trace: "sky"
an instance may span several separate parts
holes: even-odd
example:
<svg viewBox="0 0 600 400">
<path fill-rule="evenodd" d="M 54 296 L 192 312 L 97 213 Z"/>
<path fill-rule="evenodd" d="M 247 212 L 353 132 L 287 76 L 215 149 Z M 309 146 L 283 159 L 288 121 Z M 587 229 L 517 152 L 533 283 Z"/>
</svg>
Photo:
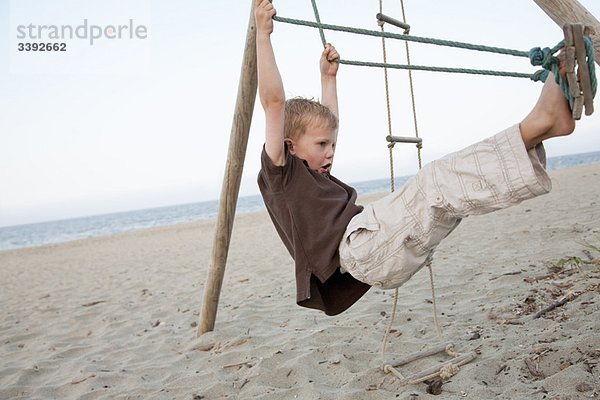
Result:
<svg viewBox="0 0 600 400">
<path fill-rule="evenodd" d="M 191 0 L 88 0 L 1 0 L 0 11 L 0 227 L 218 199 L 224 173 L 251 0 L 225 0 L 214 2 Z M 413 73 L 419 134 L 424 140 L 423 157 L 424 163 L 489 136 L 521 120 L 536 101 L 541 85 L 526 79 L 475 76 L 420 71 Z M 532 0 L 467 0 L 461 1 L 405 0 L 405 11 L 412 35 L 524 50 L 537 46 L 552 47 L 562 39 L 562 32 Z M 338 75 L 340 127 L 333 175 L 349 183 L 389 177 L 385 91 L 382 69 L 341 65 Z M 276 23 L 273 42 L 287 97 L 320 97 L 318 59 L 322 49 L 318 30 Z M 533 73 L 528 59 L 410 43 L 412 64 L 487 69 Z M 377 30 L 374 16 L 380 9 L 377 0 L 318 0 L 321 22 Z M 548 156 L 600 151 L 600 112 L 579 121 L 575 134 L 547 142 Z M 393 135 L 414 136 L 407 71 L 389 71 Z M 326 39 L 335 45 L 344 59 L 381 62 L 382 58 L 381 40 L 326 30 Z M 257 100 L 251 128 L 240 195 L 257 195 L 256 176 L 260 167 L 259 157 L 264 139 L 264 118 Z M 314 20 L 309 0 L 275 0 L 278 16 Z M 396 176 L 416 173 L 416 151 L 413 145 L 397 145 L 395 151 Z M 66 44 L 66 52 L 18 51 L 19 43 L 49 42 Z M 389 62 L 405 64 L 404 42 L 387 40 Z M 385 1 L 384 12 L 401 20 L 400 1 Z M 595 16 L 600 17 L 600 2 L 593 0 L 579 1 Z M 64 27 L 51 37 L 51 26 Z"/>
</svg>

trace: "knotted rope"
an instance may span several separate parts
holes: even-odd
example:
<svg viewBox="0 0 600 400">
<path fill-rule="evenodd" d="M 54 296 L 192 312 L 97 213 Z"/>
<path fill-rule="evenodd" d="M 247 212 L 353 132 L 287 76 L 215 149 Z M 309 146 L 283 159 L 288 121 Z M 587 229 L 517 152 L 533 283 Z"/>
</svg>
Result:
<svg viewBox="0 0 600 400">
<path fill-rule="evenodd" d="M 541 66 L 545 69 L 532 73 L 526 73 L 502 71 L 459 68 L 401 64 L 395 64 L 339 59 L 340 64 L 360 66 L 439 72 L 456 73 L 525 78 L 545 81 L 549 71 L 553 73 L 556 80 L 571 103 L 573 99 L 569 93 L 566 81 L 558 73 L 559 60 L 553 55 L 564 46 L 564 41 L 559 42 L 555 47 L 542 49 L 537 47 L 529 51 L 525 51 L 461 42 L 409 35 L 351 27 L 321 23 L 318 13 L 315 0 L 311 0 L 317 21 L 315 22 L 276 16 L 272 18 L 279 22 L 316 28 L 320 31 L 321 41 L 326 45 L 324 30 L 330 30 L 383 38 L 395 39 L 471 50 L 529 58 L 533 66 Z M 595 75 L 594 53 L 593 44 L 589 37 L 584 37 L 588 65 L 590 70 L 590 75 L 594 95 L 595 95 L 597 83 Z"/>
<path fill-rule="evenodd" d="M 561 88 L 571 107 L 573 107 L 574 99 L 571 93 L 566 79 L 560 73 L 560 59 L 554 55 L 565 46 L 564 45 L 564 39 L 552 48 L 545 47 L 545 48 L 536 47 L 531 49 L 529 53 L 529 57 L 530 61 L 533 66 L 541 66 L 543 69 L 536 71 L 531 77 L 532 80 L 545 82 L 550 72 L 554 75 L 555 81 Z M 597 81 L 595 73 L 594 51 L 593 42 L 589 37 L 585 36 L 584 41 L 586 55 L 592 89 L 592 97 L 595 97 L 597 86 Z"/>
</svg>

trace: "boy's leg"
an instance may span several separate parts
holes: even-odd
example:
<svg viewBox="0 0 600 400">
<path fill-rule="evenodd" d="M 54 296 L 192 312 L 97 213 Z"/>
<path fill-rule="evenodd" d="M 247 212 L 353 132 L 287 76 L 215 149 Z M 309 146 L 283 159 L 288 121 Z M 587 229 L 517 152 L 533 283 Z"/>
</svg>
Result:
<svg viewBox="0 0 600 400">
<path fill-rule="evenodd" d="M 548 192 L 551 188 L 551 182 L 544 168 L 545 155 L 542 141 L 553 137 L 567 135 L 573 132 L 575 126 L 570 109 L 561 89 L 550 74 L 545 83 L 537 103 L 522 122 L 494 136 L 428 164 L 399 190 L 365 207 L 364 211 L 351 221 L 340 245 L 340 257 L 343 268 L 356 278 L 371 285 L 390 288 L 402 285 L 431 258 L 436 247 L 459 223 L 462 218 L 471 215 L 479 215 L 511 206 Z"/>
<path fill-rule="evenodd" d="M 512 206 L 531 198 L 547 193 L 551 188 L 551 182 L 543 166 L 545 155 L 542 144 L 526 150 L 519 126 L 515 125 L 489 138 L 426 165 L 400 189 L 366 206 L 363 212 L 354 217 L 350 222 L 340 244 L 340 259 L 343 269 L 360 281 L 386 289 L 400 286 L 430 260 L 438 244 L 453 231 L 463 218 L 473 215 L 480 215 Z"/>
<path fill-rule="evenodd" d="M 554 76 L 550 73 L 544 85 L 539 98 L 536 104 L 531 111 L 523 120 L 520 124 L 521 135 L 527 151 L 539 144 L 544 140 L 554 137 L 568 135 L 574 131 L 575 126 L 575 122 L 572 118 L 572 114 L 567 101 L 561 89 L 555 82 Z"/>
<path fill-rule="evenodd" d="M 437 246 L 466 216 L 483 214 L 508 207 L 550 191 L 551 182 L 545 170 L 545 154 L 542 142 L 553 137 L 569 135 L 574 131 L 575 125 L 569 105 L 551 73 L 547 78 L 537 102 L 528 115 L 518 124 L 494 136 L 428 164 L 399 190 L 365 207 L 364 211 L 351 221 L 340 244 L 340 259 L 343 269 L 349 272 L 357 279 L 369 284 L 385 288 L 397 287 L 403 284 L 427 262 L 431 259 Z"/>
</svg>

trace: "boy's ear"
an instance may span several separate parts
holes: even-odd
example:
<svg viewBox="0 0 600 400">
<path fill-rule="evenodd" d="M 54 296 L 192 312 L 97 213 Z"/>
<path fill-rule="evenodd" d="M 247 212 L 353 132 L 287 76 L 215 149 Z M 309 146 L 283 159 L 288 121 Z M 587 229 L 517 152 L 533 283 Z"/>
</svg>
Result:
<svg viewBox="0 0 600 400">
<path fill-rule="evenodd" d="M 294 144 L 293 140 L 289 138 L 285 138 L 284 141 L 284 142 L 287 147 L 290 154 L 294 154 L 295 152 Z"/>
</svg>

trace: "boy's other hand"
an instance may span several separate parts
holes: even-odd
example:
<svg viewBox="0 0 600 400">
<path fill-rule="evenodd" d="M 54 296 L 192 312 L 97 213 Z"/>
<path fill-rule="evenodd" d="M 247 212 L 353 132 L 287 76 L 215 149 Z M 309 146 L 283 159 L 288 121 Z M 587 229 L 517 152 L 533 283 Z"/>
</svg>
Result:
<svg viewBox="0 0 600 400">
<path fill-rule="evenodd" d="M 255 19 L 258 33 L 262 33 L 271 34 L 273 31 L 273 22 L 272 18 L 276 15 L 276 11 L 272 3 L 268 0 L 256 0 L 255 5 Z"/>
<path fill-rule="evenodd" d="M 322 53 L 320 60 L 320 68 L 322 76 L 330 76 L 335 77 L 337 73 L 339 66 L 339 54 L 333 45 L 328 43 Z"/>
</svg>

